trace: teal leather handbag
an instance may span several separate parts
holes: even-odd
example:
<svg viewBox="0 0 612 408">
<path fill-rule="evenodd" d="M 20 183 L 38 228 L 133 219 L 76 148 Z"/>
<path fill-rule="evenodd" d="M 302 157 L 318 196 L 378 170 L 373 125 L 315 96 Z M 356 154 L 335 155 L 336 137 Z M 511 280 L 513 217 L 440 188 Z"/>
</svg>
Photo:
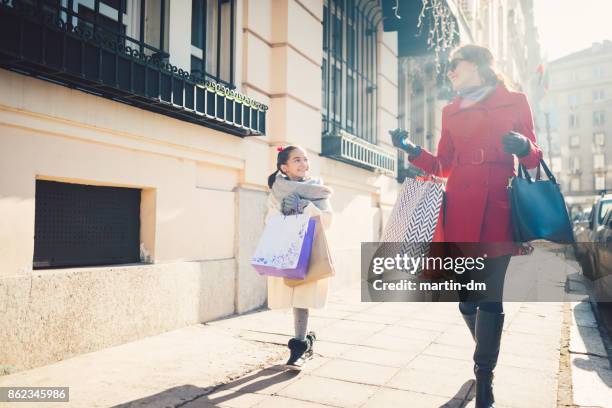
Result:
<svg viewBox="0 0 612 408">
<path fill-rule="evenodd" d="M 574 239 L 571 225 L 564 199 L 559 186 L 554 176 L 544 161 L 540 160 L 535 180 L 531 178 L 525 167 L 519 163 L 518 176 L 514 177 L 510 183 L 509 192 L 514 238 L 515 242 L 528 242 L 534 240 L 541 239 L 559 243 L 573 243 Z M 544 169 L 549 180 L 540 180 L 540 166 Z"/>
</svg>

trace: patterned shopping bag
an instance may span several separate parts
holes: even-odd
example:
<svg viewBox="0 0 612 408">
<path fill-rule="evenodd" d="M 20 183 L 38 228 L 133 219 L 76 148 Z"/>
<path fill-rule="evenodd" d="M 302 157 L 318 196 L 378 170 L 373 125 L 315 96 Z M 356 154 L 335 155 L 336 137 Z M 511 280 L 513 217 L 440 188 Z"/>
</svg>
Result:
<svg viewBox="0 0 612 408">
<path fill-rule="evenodd" d="M 402 186 L 383 234 L 382 242 L 431 242 L 433 238 L 442 205 L 444 192 L 444 183 L 434 179 L 423 180 L 406 178 Z"/>
<path fill-rule="evenodd" d="M 251 260 L 251 264 L 260 275 L 282 277 L 296 279 L 304 279 L 308 270 L 315 228 L 315 220 L 304 214 L 287 216 L 276 215 L 269 218 L 254 254 Z"/>
<path fill-rule="evenodd" d="M 392 258 L 401 257 L 418 258 L 430 256 L 440 256 L 436 252 L 442 247 L 438 246 L 432 247 L 430 242 L 443 240 L 442 221 L 444 193 L 444 184 L 436 179 L 430 178 L 424 180 L 418 179 L 406 178 L 400 189 L 397 199 L 383 233 L 380 245 L 375 251 L 371 262 L 376 258 Z M 375 273 L 371 264 L 367 271 L 368 295 L 376 301 L 392 301 L 396 302 L 421 301 L 431 301 L 435 299 L 437 294 L 431 291 L 419 290 L 398 290 L 382 292 L 374 290 L 376 280 L 383 280 L 388 283 L 396 283 L 426 279 L 435 279 L 442 277 L 438 271 L 425 270 L 421 267 L 407 270 L 394 266 L 390 269 L 385 268 L 383 273 Z"/>
<path fill-rule="evenodd" d="M 435 177 L 422 177 L 416 179 L 406 178 L 399 192 L 398 197 L 385 228 L 382 238 L 383 243 L 377 252 L 377 256 L 395 257 L 398 253 L 402 256 L 415 257 L 427 256 L 430 252 L 431 241 L 442 241 L 443 232 L 442 228 L 444 192 L 444 183 Z M 384 243 L 396 243 L 391 245 Z"/>
</svg>

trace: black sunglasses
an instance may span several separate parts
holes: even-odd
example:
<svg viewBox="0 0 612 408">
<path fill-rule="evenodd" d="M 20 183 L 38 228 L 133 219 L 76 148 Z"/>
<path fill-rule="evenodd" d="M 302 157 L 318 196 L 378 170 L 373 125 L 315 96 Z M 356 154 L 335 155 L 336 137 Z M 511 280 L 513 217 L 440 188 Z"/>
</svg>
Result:
<svg viewBox="0 0 612 408">
<path fill-rule="evenodd" d="M 452 59 L 451 59 L 448 65 L 448 70 L 450 71 L 454 71 L 457 67 L 460 61 L 464 61 L 467 59 L 461 58 L 454 58 Z"/>
</svg>

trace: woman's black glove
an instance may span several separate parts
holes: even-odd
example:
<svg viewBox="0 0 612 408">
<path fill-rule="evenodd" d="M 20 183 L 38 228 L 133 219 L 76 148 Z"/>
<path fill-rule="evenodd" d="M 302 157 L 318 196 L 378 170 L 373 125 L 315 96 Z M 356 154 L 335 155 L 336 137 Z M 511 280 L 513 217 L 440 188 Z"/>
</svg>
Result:
<svg viewBox="0 0 612 408">
<path fill-rule="evenodd" d="M 518 155 L 516 156 L 520 157 L 524 157 L 528 155 L 531 149 L 531 147 L 529 139 L 519 133 L 512 131 L 503 136 L 502 139 L 503 148 L 506 153 Z"/>
<path fill-rule="evenodd" d="M 414 158 L 418 156 L 421 151 L 421 147 L 413 143 L 408 140 L 408 131 L 397 128 L 397 129 L 389 131 L 389 133 L 391 136 L 393 145 L 398 148 L 403 150 L 408 153 L 410 158 Z"/>
<path fill-rule="evenodd" d="M 303 213 L 304 209 L 310 202 L 309 200 L 301 199 L 297 193 L 292 193 L 283 198 L 281 205 L 281 210 L 284 215 L 290 215 L 295 213 L 299 214 Z"/>
</svg>

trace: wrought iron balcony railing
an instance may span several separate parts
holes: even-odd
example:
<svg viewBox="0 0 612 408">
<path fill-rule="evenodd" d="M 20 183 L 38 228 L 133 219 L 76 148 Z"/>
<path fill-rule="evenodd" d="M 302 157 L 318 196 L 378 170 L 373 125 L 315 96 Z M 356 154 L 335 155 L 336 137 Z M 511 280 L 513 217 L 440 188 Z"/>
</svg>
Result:
<svg viewBox="0 0 612 408">
<path fill-rule="evenodd" d="M 93 17 L 73 9 L 71 0 L 68 7 L 62 7 L 60 0 L 0 0 L 0 66 L 18 72 L 173 117 L 240 136 L 265 135 L 267 106 L 218 83 L 202 79 L 169 63 L 167 53 L 144 42 L 144 5 L 146 0 L 141 0 L 141 16 L 140 41 L 125 35 L 125 26 L 121 24 L 123 12 L 118 12 L 118 21 L 104 22 L 104 17 L 94 13 Z M 163 10 L 160 26 L 160 44 L 163 44 Z M 125 0 L 118 0 L 119 10 L 125 7 Z M 95 8 L 100 9 L 100 0 L 94 0 Z"/>
<path fill-rule="evenodd" d="M 322 155 L 372 171 L 377 171 L 394 176 L 396 175 L 397 163 L 396 153 L 387 150 L 340 130 L 334 134 L 324 136 L 322 140 Z"/>
<path fill-rule="evenodd" d="M 397 179 L 398 183 L 403 183 L 406 178 L 414 178 L 418 176 L 422 176 L 426 174 L 421 170 L 409 162 L 407 153 L 404 152 L 398 149 Z"/>
</svg>

